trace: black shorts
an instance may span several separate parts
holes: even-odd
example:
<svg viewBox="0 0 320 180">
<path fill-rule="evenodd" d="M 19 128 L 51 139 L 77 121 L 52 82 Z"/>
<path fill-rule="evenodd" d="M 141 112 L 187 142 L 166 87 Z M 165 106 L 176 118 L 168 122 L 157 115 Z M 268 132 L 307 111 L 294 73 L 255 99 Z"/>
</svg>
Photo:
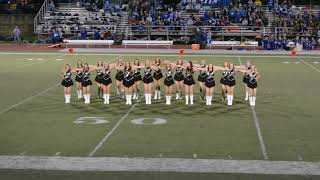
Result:
<svg viewBox="0 0 320 180">
<path fill-rule="evenodd" d="M 164 83 L 165 86 L 172 86 L 174 83 L 174 81 L 172 77 L 168 78 L 169 77 L 165 78 Z"/>
<path fill-rule="evenodd" d="M 128 80 L 123 80 L 123 83 L 122 84 L 126 87 L 128 88 L 134 85 L 134 79 L 132 78 L 131 80 L 127 81 Z"/>
<path fill-rule="evenodd" d="M 215 81 L 214 80 L 212 81 L 207 81 L 206 79 L 205 86 L 209 88 L 215 87 Z"/>
<path fill-rule="evenodd" d="M 184 84 L 190 86 L 195 84 L 195 82 L 192 76 L 190 77 L 188 77 L 184 78 Z"/>
<path fill-rule="evenodd" d="M 88 81 L 83 81 L 81 82 L 83 87 L 86 87 L 92 85 L 92 81 L 90 80 L 86 80 Z"/>
<path fill-rule="evenodd" d="M 246 84 L 250 83 L 248 82 L 249 80 L 250 79 L 246 76 L 244 76 L 243 78 L 243 82 Z"/>
<path fill-rule="evenodd" d="M 148 84 L 153 82 L 153 77 L 151 76 L 148 77 L 144 76 L 143 81 L 145 84 Z"/>
<path fill-rule="evenodd" d="M 134 80 L 135 82 L 143 80 L 142 79 L 142 77 L 140 73 L 139 74 L 135 74 L 134 76 Z"/>
<path fill-rule="evenodd" d="M 80 82 L 81 84 L 82 81 L 83 76 L 82 78 L 82 76 L 78 77 L 80 76 L 76 76 L 75 79 L 76 82 Z"/>
<path fill-rule="evenodd" d="M 258 87 L 257 82 L 253 83 L 248 83 L 247 86 L 252 89 L 254 89 Z"/>
<path fill-rule="evenodd" d="M 220 81 L 221 84 L 223 85 L 227 85 L 228 82 L 227 81 L 225 78 L 221 78 Z"/>
<path fill-rule="evenodd" d="M 184 80 L 184 76 L 181 72 L 181 74 L 175 74 L 174 79 L 176 81 L 180 81 Z"/>
<path fill-rule="evenodd" d="M 199 82 L 205 82 L 207 77 L 206 73 L 205 75 L 203 75 L 199 74 L 198 79 Z"/>
<path fill-rule="evenodd" d="M 124 74 L 122 73 L 117 73 L 115 77 L 115 79 L 119 81 L 123 81 L 124 77 Z"/>
<path fill-rule="evenodd" d="M 155 78 L 153 79 L 160 80 L 163 76 L 162 72 L 154 72 L 153 77 Z"/>
<path fill-rule="evenodd" d="M 106 79 L 104 78 L 102 78 L 102 84 L 106 86 L 112 83 L 112 81 L 111 77 Z"/>
<path fill-rule="evenodd" d="M 102 77 L 97 75 L 95 78 L 95 81 L 100 84 L 102 83 Z"/>
<path fill-rule="evenodd" d="M 73 86 L 73 82 L 71 79 L 70 81 L 62 80 L 61 85 L 65 87 L 69 87 Z"/>
<path fill-rule="evenodd" d="M 236 81 L 234 80 L 227 80 L 227 84 L 226 85 L 231 87 L 236 85 Z"/>
</svg>

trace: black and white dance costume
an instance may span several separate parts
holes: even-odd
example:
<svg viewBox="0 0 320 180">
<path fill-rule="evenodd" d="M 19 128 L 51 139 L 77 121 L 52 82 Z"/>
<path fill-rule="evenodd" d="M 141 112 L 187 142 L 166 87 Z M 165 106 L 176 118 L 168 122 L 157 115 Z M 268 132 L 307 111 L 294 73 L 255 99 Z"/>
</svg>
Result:
<svg viewBox="0 0 320 180">
<path fill-rule="evenodd" d="M 99 65 L 97 71 L 96 69 L 97 75 L 96 73 L 95 81 L 100 84 L 102 83 L 103 74 L 103 70 Z"/>
<path fill-rule="evenodd" d="M 156 80 L 160 80 L 163 76 L 161 69 L 159 64 L 157 64 L 158 70 L 155 70 L 153 76 L 154 79 Z"/>
<path fill-rule="evenodd" d="M 86 87 L 92 85 L 92 81 L 90 79 L 90 74 L 89 70 L 84 70 L 83 73 L 83 78 L 82 82 L 81 82 L 83 87 Z"/>
<path fill-rule="evenodd" d="M 164 85 L 168 86 L 168 87 L 174 84 L 173 73 L 171 68 L 169 68 L 166 72 L 166 77 L 164 81 Z"/>
<path fill-rule="evenodd" d="M 81 83 L 83 79 L 83 72 L 81 70 L 77 70 L 76 73 L 75 81 Z"/>
<path fill-rule="evenodd" d="M 135 70 L 134 73 L 134 81 L 137 82 L 142 80 L 142 77 L 140 72 L 140 68 L 139 68 Z"/>
<path fill-rule="evenodd" d="M 232 69 L 228 71 L 227 76 L 227 84 L 226 85 L 231 87 L 236 85 L 236 81 L 234 75 L 235 77 L 235 71 L 236 70 Z"/>
<path fill-rule="evenodd" d="M 121 70 L 117 70 L 117 72 L 115 78 L 115 79 L 119 81 L 123 81 L 124 76 L 124 72 Z"/>
<path fill-rule="evenodd" d="M 111 74 L 110 70 L 108 69 L 104 70 L 103 70 L 102 74 L 101 83 L 106 86 L 112 83 Z"/>
<path fill-rule="evenodd" d="M 245 84 L 248 84 L 248 81 L 250 77 L 249 73 L 245 72 L 244 74 L 243 81 Z M 251 68 L 251 66 L 247 67 L 247 70 L 250 70 Z"/>
<path fill-rule="evenodd" d="M 205 82 L 206 80 L 207 75 L 207 71 L 205 70 L 201 70 L 199 76 L 198 77 L 198 81 L 201 82 Z M 207 66 L 205 65 L 201 65 L 201 68 L 205 68 Z"/>
<path fill-rule="evenodd" d="M 215 87 L 214 72 L 213 71 L 209 71 L 208 73 L 207 71 L 207 75 L 205 81 L 205 86 L 209 88 Z"/>
<path fill-rule="evenodd" d="M 186 71 L 186 75 L 184 79 L 184 84 L 190 86 L 195 84 L 194 77 L 193 79 L 193 74 L 194 72 L 189 68 L 187 68 Z"/>
<path fill-rule="evenodd" d="M 123 85 L 128 88 L 134 85 L 134 76 L 132 72 L 130 71 L 125 70 L 124 72 Z"/>
<path fill-rule="evenodd" d="M 182 67 L 177 67 L 176 69 L 176 73 L 174 77 L 174 80 L 179 81 L 179 82 L 183 80 L 184 80 L 183 69 Z"/>
<path fill-rule="evenodd" d="M 254 89 L 258 87 L 257 80 L 256 81 L 257 76 L 255 72 L 253 72 L 247 75 L 249 76 L 247 83 L 247 86 L 252 89 Z"/>
<path fill-rule="evenodd" d="M 225 69 L 222 73 L 222 78 L 221 76 L 220 83 L 223 85 L 227 85 L 227 81 L 228 71 L 226 70 Z"/>
<path fill-rule="evenodd" d="M 150 67 L 146 67 L 144 70 L 145 76 L 144 74 L 143 81 L 145 84 L 148 84 L 153 82 L 152 72 L 152 69 Z"/>
<path fill-rule="evenodd" d="M 71 76 L 72 72 L 71 74 L 71 70 L 66 71 L 63 75 L 63 79 L 61 83 L 61 85 L 65 87 L 69 87 L 73 86 L 73 82 Z"/>
</svg>

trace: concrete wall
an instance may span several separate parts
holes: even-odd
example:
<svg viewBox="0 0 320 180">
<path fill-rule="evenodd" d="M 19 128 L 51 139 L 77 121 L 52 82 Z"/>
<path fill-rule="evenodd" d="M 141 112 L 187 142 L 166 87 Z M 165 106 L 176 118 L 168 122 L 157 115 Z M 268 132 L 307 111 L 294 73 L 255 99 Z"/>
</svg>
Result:
<svg viewBox="0 0 320 180">
<path fill-rule="evenodd" d="M 18 25 L 23 35 L 33 34 L 33 27 L 34 15 L 30 14 L 8 14 L 10 15 L 1 14 L 0 17 L 0 35 L 12 35 L 12 32 L 15 26 Z"/>
</svg>

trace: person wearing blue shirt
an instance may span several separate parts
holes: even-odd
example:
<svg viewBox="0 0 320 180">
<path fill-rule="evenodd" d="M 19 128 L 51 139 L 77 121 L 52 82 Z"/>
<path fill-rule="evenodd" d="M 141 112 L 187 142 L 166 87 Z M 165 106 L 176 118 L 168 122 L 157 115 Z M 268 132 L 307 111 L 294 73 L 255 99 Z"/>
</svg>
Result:
<svg viewBox="0 0 320 180">
<path fill-rule="evenodd" d="M 80 35 L 82 40 L 86 40 L 87 38 L 87 33 L 86 29 L 82 29 L 84 30 L 81 30 Z"/>
<path fill-rule="evenodd" d="M 100 32 L 97 30 L 95 30 L 94 33 L 94 39 L 96 40 L 100 40 Z"/>
</svg>

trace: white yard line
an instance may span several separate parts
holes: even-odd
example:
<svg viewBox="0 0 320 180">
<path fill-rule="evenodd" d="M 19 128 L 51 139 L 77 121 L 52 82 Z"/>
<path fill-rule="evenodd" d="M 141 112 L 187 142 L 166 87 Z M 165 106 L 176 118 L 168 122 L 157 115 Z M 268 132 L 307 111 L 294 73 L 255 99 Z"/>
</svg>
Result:
<svg viewBox="0 0 320 180">
<path fill-rule="evenodd" d="M 131 106 L 131 107 L 127 112 L 116 124 L 103 138 L 95 147 L 89 154 L 88 156 L 90 157 L 94 155 L 103 145 L 103 144 L 107 142 L 107 141 L 116 130 L 119 126 L 126 118 L 129 114 L 135 107 L 139 102 L 141 100 L 139 99 L 135 104 Z"/>
<path fill-rule="evenodd" d="M 263 136 L 261 130 L 258 117 L 257 116 L 255 108 L 252 106 L 251 105 L 251 110 L 255 125 L 257 134 L 259 141 L 261 152 L 263 156 L 263 158 L 267 160 L 268 159 L 268 155 L 266 150 L 266 146 L 265 145 Z M 242 65 L 242 62 L 240 57 L 238 57 L 238 62 L 239 60 L 240 65 Z"/>
<path fill-rule="evenodd" d="M 1 110 L 0 113 L 1 114 L 5 112 L 9 111 L 14 108 L 24 103 L 29 101 L 34 98 L 43 94 L 56 87 L 61 84 L 59 83 L 58 83 L 54 85 L 35 94 L 15 104 L 10 106 L 5 109 Z"/>
<path fill-rule="evenodd" d="M 50 156 L 0 156 L 0 169 L 10 169 L 53 170 L 76 171 L 116 171 L 139 172 L 170 172 L 193 173 L 225 173 L 256 174 L 279 175 L 320 175 L 320 162 L 292 161 L 276 161 L 254 160 L 229 160 L 207 159 L 193 159 L 171 158 L 137 158 L 115 157 L 72 157 Z"/>
<path fill-rule="evenodd" d="M 301 57 L 297 56 L 298 59 L 304 64 L 308 66 L 314 70 L 318 72 L 320 72 L 320 70 L 311 64 L 301 59 Z"/>
</svg>

